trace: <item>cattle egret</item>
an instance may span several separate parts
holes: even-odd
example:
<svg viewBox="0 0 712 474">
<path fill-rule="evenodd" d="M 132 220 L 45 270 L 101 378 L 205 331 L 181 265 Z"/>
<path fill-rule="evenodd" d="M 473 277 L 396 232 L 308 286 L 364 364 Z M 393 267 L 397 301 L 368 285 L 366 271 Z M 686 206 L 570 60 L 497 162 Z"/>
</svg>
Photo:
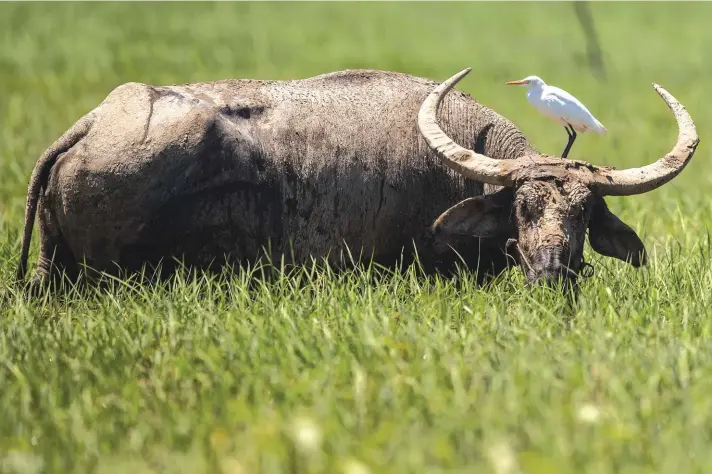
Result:
<svg viewBox="0 0 712 474">
<path fill-rule="evenodd" d="M 566 158 L 577 136 L 576 132 L 584 133 L 589 130 L 601 135 L 606 134 L 606 129 L 589 111 L 579 100 L 569 93 L 557 87 L 548 85 L 540 78 L 536 76 L 529 76 L 521 80 L 505 82 L 506 85 L 517 85 L 526 86 L 528 90 L 526 95 L 528 102 L 534 106 L 539 112 L 558 123 L 563 124 L 568 134 L 568 142 L 561 157 Z"/>
</svg>

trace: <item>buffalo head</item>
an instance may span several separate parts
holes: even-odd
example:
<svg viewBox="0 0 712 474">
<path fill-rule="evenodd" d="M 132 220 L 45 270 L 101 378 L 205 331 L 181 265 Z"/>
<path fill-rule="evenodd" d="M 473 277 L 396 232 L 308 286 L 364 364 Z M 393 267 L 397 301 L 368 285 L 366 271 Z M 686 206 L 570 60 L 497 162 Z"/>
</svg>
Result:
<svg viewBox="0 0 712 474">
<path fill-rule="evenodd" d="M 418 127 L 428 145 L 446 165 L 466 177 L 497 187 L 493 193 L 464 200 L 444 212 L 433 224 L 433 230 L 443 236 L 467 235 L 483 238 L 500 238 L 507 241 L 507 252 L 513 256 L 530 283 L 575 282 L 584 265 L 583 248 L 587 229 L 592 248 L 600 254 L 624 260 L 637 267 L 646 264 L 645 247 L 635 231 L 610 212 L 603 196 L 625 196 L 645 193 L 661 186 L 677 176 L 691 159 L 699 141 L 693 120 L 682 105 L 658 84 L 652 86 L 667 104 L 677 120 L 679 131 L 677 142 L 670 152 L 653 163 L 643 167 L 619 170 L 595 166 L 585 162 L 541 155 L 530 155 L 508 160 L 493 159 L 460 146 L 445 134 L 437 123 L 436 116 L 441 100 L 454 85 L 471 71 L 468 67 L 434 89 L 422 104 L 418 117 Z"/>
</svg>

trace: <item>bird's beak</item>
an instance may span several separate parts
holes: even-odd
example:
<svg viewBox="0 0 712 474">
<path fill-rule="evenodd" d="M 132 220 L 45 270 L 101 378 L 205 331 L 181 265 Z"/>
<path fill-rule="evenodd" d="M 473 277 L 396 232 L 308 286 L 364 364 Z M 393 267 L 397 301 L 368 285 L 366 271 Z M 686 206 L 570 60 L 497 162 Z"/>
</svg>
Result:
<svg viewBox="0 0 712 474">
<path fill-rule="evenodd" d="M 530 81 L 524 80 L 518 80 L 514 81 L 510 81 L 505 83 L 505 85 L 519 85 L 526 84 Z"/>
</svg>

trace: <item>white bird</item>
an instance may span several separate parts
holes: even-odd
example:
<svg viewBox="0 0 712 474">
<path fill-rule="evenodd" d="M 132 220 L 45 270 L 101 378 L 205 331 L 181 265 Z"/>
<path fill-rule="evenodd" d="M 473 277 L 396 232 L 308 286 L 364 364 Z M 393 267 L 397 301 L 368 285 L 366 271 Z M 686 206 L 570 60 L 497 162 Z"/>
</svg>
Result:
<svg viewBox="0 0 712 474">
<path fill-rule="evenodd" d="M 522 85 L 528 88 L 526 96 L 529 103 L 533 105 L 539 112 L 558 123 L 563 124 L 569 137 L 566 147 L 561 158 L 566 158 L 577 136 L 576 131 L 583 133 L 590 130 L 600 135 L 606 134 L 606 129 L 589 111 L 581 102 L 569 93 L 557 87 L 547 85 L 542 79 L 536 76 L 529 76 L 521 80 L 505 82 L 506 85 Z"/>
</svg>

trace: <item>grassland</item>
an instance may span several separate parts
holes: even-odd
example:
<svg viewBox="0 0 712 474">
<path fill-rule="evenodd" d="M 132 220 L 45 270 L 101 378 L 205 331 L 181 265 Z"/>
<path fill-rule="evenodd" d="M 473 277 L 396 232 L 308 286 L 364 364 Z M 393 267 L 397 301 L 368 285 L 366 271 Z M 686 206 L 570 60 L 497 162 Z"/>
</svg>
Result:
<svg viewBox="0 0 712 474">
<path fill-rule="evenodd" d="M 580 136 L 571 156 L 620 167 L 647 163 L 667 152 L 677 136 L 673 118 L 650 84 L 657 81 L 684 103 L 695 119 L 702 141 L 692 164 L 671 184 L 643 196 L 609 199 L 610 208 L 639 232 L 652 255 L 650 267 L 638 271 L 586 251 L 598 271 L 583 287 L 579 307 L 569 312 L 562 297 L 543 291 L 524 291 L 519 273 L 508 274 L 488 289 L 477 288 L 466 274 L 455 281 L 419 278 L 415 271 L 388 275 L 374 286 L 367 270 L 341 276 L 306 268 L 296 277 L 265 282 L 245 271 L 219 278 L 183 278 L 149 289 L 118 281 L 111 291 L 35 301 L 12 296 L 0 319 L 0 472 L 87 472 L 110 473 L 187 472 L 504 473 L 709 472 L 712 465 L 711 268 L 708 131 L 712 125 L 709 96 L 712 3 L 595 3 L 590 5 L 604 54 L 606 79 L 593 77 L 586 60 L 584 37 L 570 3 L 314 3 L 101 3 L 0 4 L 0 286 L 9 284 L 17 261 L 27 179 L 37 156 L 63 131 L 122 82 L 179 83 L 235 77 L 296 78 L 347 68 L 382 68 L 442 79 L 470 65 L 474 70 L 459 87 L 516 122 L 542 152 L 560 153 L 566 132 L 540 117 L 526 103 L 523 91 L 502 86 L 502 82 L 535 73 L 579 96 L 609 129 L 607 137 Z"/>
</svg>

